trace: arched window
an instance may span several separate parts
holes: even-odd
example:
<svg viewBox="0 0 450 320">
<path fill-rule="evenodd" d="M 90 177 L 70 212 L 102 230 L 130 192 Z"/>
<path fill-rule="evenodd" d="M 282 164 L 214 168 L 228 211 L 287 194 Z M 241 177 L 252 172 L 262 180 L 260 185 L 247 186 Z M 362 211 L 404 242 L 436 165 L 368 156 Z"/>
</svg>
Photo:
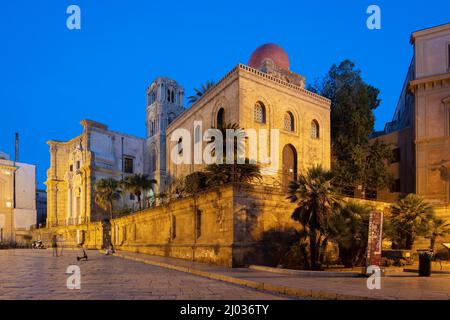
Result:
<svg viewBox="0 0 450 320">
<path fill-rule="evenodd" d="M 183 145 L 182 138 L 180 137 L 177 144 L 178 152 L 178 153 L 180 156 L 183 155 Z"/>
<path fill-rule="evenodd" d="M 293 132 L 295 130 L 294 123 L 294 118 L 291 112 L 286 112 L 284 116 L 284 128 L 285 130 Z"/>
<path fill-rule="evenodd" d="M 169 103 L 171 100 L 171 92 L 168 88 L 167 91 L 167 95 L 166 99 Z"/>
<path fill-rule="evenodd" d="M 175 102 L 174 96 L 174 92 L 172 89 L 171 94 L 171 101 L 172 103 Z"/>
<path fill-rule="evenodd" d="M 151 161 L 151 172 L 155 172 L 157 169 L 157 161 L 156 150 L 154 149 L 152 150 Z"/>
<path fill-rule="evenodd" d="M 258 123 L 265 123 L 266 121 L 266 116 L 265 107 L 261 102 L 257 102 L 254 107 L 254 121 Z"/>
<path fill-rule="evenodd" d="M 315 120 L 314 119 L 311 123 L 311 138 L 314 139 L 319 139 L 319 125 L 317 121 Z"/>
<path fill-rule="evenodd" d="M 217 119 L 217 127 L 220 128 L 224 125 L 224 122 L 225 112 L 223 108 L 220 108 L 219 112 L 218 110 Z"/>
</svg>

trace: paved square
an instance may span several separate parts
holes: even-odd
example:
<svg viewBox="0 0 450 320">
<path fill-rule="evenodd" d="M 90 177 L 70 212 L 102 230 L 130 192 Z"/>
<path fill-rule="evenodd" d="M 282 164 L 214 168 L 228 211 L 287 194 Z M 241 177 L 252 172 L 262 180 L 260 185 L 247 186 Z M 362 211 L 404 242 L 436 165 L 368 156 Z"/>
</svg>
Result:
<svg viewBox="0 0 450 320">
<path fill-rule="evenodd" d="M 259 291 L 244 287 L 219 281 L 208 279 L 185 273 L 153 266 L 116 257 L 103 255 L 97 251 L 88 251 L 89 261 L 77 262 L 76 257 L 81 252 L 72 250 L 64 250 L 63 257 L 52 257 L 51 250 L 0 250 L 0 299 L 144 299 L 286 299 L 286 297 Z M 81 290 L 69 290 L 66 285 L 69 275 L 65 273 L 69 265 L 79 265 L 81 270 Z"/>
</svg>

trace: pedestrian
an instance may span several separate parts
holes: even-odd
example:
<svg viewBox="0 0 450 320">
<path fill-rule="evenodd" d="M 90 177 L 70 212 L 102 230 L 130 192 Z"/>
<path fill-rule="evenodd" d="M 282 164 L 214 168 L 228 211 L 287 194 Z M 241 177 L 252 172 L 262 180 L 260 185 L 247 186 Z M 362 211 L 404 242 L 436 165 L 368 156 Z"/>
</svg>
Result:
<svg viewBox="0 0 450 320">
<path fill-rule="evenodd" d="M 82 259 L 87 261 L 88 259 L 87 253 L 86 252 L 83 246 L 81 244 L 80 247 L 82 249 L 83 255 L 81 256 L 77 256 L 77 261 L 83 260 Z"/>
<path fill-rule="evenodd" d="M 58 249 L 57 236 L 55 235 L 52 236 L 52 240 L 53 256 L 59 257 L 58 256 Z"/>
<path fill-rule="evenodd" d="M 61 247 L 60 256 L 63 256 L 64 242 L 64 236 L 62 233 L 59 237 L 60 247 Z"/>
</svg>

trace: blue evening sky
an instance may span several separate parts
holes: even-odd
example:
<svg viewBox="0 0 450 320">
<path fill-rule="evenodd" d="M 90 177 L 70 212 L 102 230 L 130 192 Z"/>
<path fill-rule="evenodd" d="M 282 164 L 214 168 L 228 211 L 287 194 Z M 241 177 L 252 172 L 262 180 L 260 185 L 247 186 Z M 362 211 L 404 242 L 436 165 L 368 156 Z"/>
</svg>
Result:
<svg viewBox="0 0 450 320">
<path fill-rule="evenodd" d="M 265 1 L 229 1 L 77 0 L 16 0 L 0 2 L 0 149 L 14 156 L 14 132 L 20 133 L 20 161 L 37 164 L 37 181 L 42 188 L 49 162 L 48 139 L 67 140 L 81 133 L 80 119 L 87 118 L 106 123 L 111 129 L 145 137 L 145 88 L 156 76 L 169 76 L 185 86 L 187 97 L 193 93 L 192 88 L 210 79 L 217 80 L 238 63 L 247 63 L 249 56 L 256 47 L 267 42 L 274 42 L 284 47 L 290 57 L 292 70 L 305 76 L 308 83 L 324 75 L 332 64 L 350 58 L 360 68 L 364 79 L 381 90 L 382 103 L 376 112 L 376 129 L 382 129 L 385 122 L 391 119 L 412 54 L 409 38 L 412 31 L 450 22 L 450 1 L 389 0 Z M 66 28 L 66 9 L 71 3 L 81 7 L 82 29 L 71 31 Z M 367 30 L 366 25 L 366 9 L 372 3 L 381 7 L 382 30 Z"/>
</svg>

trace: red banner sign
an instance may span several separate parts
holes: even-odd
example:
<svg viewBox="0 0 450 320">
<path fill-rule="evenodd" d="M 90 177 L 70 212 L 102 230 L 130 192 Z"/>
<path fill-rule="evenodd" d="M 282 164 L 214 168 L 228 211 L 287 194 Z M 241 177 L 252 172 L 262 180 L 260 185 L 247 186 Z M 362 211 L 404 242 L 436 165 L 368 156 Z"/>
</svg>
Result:
<svg viewBox="0 0 450 320">
<path fill-rule="evenodd" d="M 380 267 L 381 261 L 382 245 L 383 213 L 379 211 L 374 211 L 370 213 L 369 227 L 368 234 L 368 242 L 367 253 L 366 266 L 375 265 Z"/>
</svg>

